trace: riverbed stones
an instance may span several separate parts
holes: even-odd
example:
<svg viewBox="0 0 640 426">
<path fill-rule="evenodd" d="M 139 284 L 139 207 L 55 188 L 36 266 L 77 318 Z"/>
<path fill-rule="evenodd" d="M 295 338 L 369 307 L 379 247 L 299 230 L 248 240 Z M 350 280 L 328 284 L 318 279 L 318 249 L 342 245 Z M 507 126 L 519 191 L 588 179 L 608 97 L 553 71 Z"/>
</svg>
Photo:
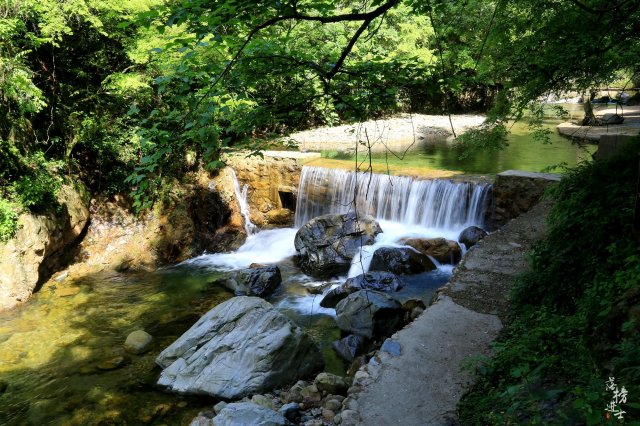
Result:
<svg viewBox="0 0 640 426">
<path fill-rule="evenodd" d="M 350 295 L 336 305 L 336 323 L 341 330 L 369 338 L 390 335 L 402 326 L 403 311 L 400 303 L 387 294 L 382 292 L 361 290 Z"/>
<path fill-rule="evenodd" d="M 333 214 L 316 217 L 302 226 L 296 234 L 294 242 L 296 249 L 299 253 L 300 265 L 304 272 L 314 275 L 324 277 L 346 272 L 350 268 L 351 262 L 361 246 L 373 244 L 376 235 L 383 232 L 378 223 L 371 215 L 361 215 L 354 212 L 343 214 Z"/>
<path fill-rule="evenodd" d="M 469 226 L 463 230 L 460 234 L 458 239 L 461 244 L 464 244 L 467 249 L 471 248 L 487 235 L 487 232 L 480 228 L 476 226 Z"/>
<path fill-rule="evenodd" d="M 348 362 L 353 362 L 355 358 L 363 352 L 366 346 L 366 339 L 362 336 L 355 334 L 351 334 L 339 340 L 333 342 L 332 346 L 341 358 Z"/>
<path fill-rule="evenodd" d="M 289 423 L 284 416 L 268 408 L 249 402 L 238 402 L 229 404 L 218 414 L 212 419 L 215 426 L 236 426 L 240 425 L 247 426 L 285 426 Z"/>
<path fill-rule="evenodd" d="M 363 289 L 373 290 L 385 292 L 392 292 L 400 290 L 403 286 L 402 281 L 393 273 L 381 271 L 372 271 L 347 279 L 344 284 L 329 291 L 320 303 L 321 306 L 327 308 L 334 308 L 340 300 L 344 299 L 350 294 Z"/>
<path fill-rule="evenodd" d="M 415 249 L 424 254 L 432 257 L 440 263 L 455 264 L 461 259 L 462 251 L 458 243 L 444 238 L 410 238 L 400 242 Z"/>
<path fill-rule="evenodd" d="M 371 260 L 370 267 L 370 271 L 385 271 L 401 275 L 405 275 L 416 274 L 436 269 L 435 265 L 428 256 L 410 247 L 381 247 L 376 250 L 373 255 Z"/>
<path fill-rule="evenodd" d="M 135 354 L 141 354 L 146 352 L 151 349 L 151 345 L 153 341 L 153 338 L 150 334 L 143 330 L 136 330 L 128 335 L 126 339 L 124 344 L 124 348 L 127 352 Z"/>
<path fill-rule="evenodd" d="M 349 386 L 348 382 L 342 377 L 334 374 L 323 372 L 316 376 L 314 383 L 318 390 L 326 394 L 340 394 L 345 393 Z"/>
<path fill-rule="evenodd" d="M 280 270 L 276 265 L 268 265 L 252 264 L 249 268 L 238 271 L 231 277 L 227 278 L 227 287 L 231 289 L 237 295 L 247 295 L 261 297 L 269 297 L 278 287 L 282 281 Z"/>
<path fill-rule="evenodd" d="M 289 383 L 295 378 L 307 375 L 322 366 L 320 352 L 309 336 L 266 301 L 257 297 L 240 296 L 231 299 L 213 308 L 177 340 L 157 357 L 156 363 L 163 368 L 158 383 L 172 391 L 185 394 L 203 394 L 225 399 L 235 399 L 246 395 L 259 393 Z"/>
</svg>

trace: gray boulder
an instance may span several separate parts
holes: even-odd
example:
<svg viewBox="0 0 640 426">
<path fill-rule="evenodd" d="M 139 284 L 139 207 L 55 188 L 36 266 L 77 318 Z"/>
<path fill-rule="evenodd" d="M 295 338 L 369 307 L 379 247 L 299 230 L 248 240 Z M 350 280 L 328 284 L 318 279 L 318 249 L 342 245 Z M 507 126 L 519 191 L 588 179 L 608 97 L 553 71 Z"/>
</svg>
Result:
<svg viewBox="0 0 640 426">
<path fill-rule="evenodd" d="M 227 279 L 227 287 L 231 289 L 237 296 L 246 295 L 261 297 L 269 297 L 278 287 L 282 281 L 280 270 L 276 265 L 252 265 L 247 269 L 239 270 L 235 275 Z"/>
<path fill-rule="evenodd" d="M 390 335 L 402 326 L 403 312 L 401 304 L 386 293 L 366 290 L 360 290 L 350 295 L 336 305 L 336 322 L 339 328 L 343 331 L 363 336 L 367 338 L 386 336 Z"/>
<path fill-rule="evenodd" d="M 246 395 L 259 393 L 284 385 L 321 367 L 323 363 L 318 349 L 307 334 L 262 298 L 239 296 L 231 299 L 211 309 L 194 325 L 157 357 L 156 363 L 163 368 L 158 383 L 172 391 L 184 394 L 204 394 L 225 399 L 235 399 Z"/>
<path fill-rule="evenodd" d="M 345 214 L 327 215 L 317 217 L 308 222 L 299 229 L 294 239 L 295 248 L 299 252 L 300 266 L 307 273 L 318 276 L 325 277 L 345 272 L 349 270 L 353 258 L 361 246 L 373 244 L 376 235 L 382 232 L 381 228 L 371 215 L 358 215 L 354 212 Z"/>
<path fill-rule="evenodd" d="M 421 273 L 436 269 L 436 267 L 432 260 L 426 255 L 410 247 L 402 247 L 398 248 L 392 247 L 381 247 L 374 252 L 369 269 L 372 271 L 387 271 L 395 274 L 406 275 Z"/>
<path fill-rule="evenodd" d="M 347 279 L 344 284 L 329 291 L 320 303 L 321 306 L 327 308 L 335 308 L 338 302 L 345 298 L 350 294 L 363 289 L 380 291 L 385 292 L 392 292 L 400 290 L 404 285 L 395 274 L 389 272 L 379 271 L 372 271 Z"/>
<path fill-rule="evenodd" d="M 239 402 L 237 403 L 231 403 L 221 410 L 221 412 L 213 418 L 213 424 L 216 426 L 283 426 L 288 425 L 288 423 L 284 416 L 268 408 L 249 402 Z"/>
<path fill-rule="evenodd" d="M 465 245 L 468 250 L 470 248 L 476 244 L 483 238 L 487 235 L 487 232 L 480 228 L 476 226 L 471 226 L 464 229 L 460 234 L 458 239 L 460 243 Z"/>
</svg>

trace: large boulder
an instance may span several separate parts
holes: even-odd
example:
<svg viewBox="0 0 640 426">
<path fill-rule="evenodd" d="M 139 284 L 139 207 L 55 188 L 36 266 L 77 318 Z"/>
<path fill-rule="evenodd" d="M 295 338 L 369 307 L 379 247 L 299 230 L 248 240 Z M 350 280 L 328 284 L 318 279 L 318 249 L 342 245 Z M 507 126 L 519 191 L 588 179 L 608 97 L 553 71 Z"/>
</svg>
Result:
<svg viewBox="0 0 640 426">
<path fill-rule="evenodd" d="M 476 226 L 471 226 L 464 229 L 460 234 L 458 239 L 461 244 L 464 244 L 467 250 L 476 244 L 483 238 L 487 235 L 487 232 L 480 228 Z"/>
<path fill-rule="evenodd" d="M 299 377 L 308 375 L 323 365 L 318 349 L 307 334 L 262 298 L 239 296 L 231 299 L 213 308 L 177 340 L 157 356 L 156 363 L 163 368 L 158 383 L 172 391 L 187 394 L 204 394 L 226 399 L 235 399 L 246 395 L 259 393 L 289 383 Z"/>
<path fill-rule="evenodd" d="M 355 334 L 370 338 L 390 335 L 402 326 L 403 312 L 401 304 L 386 293 L 366 290 L 360 290 L 350 295 L 336 305 L 336 322 L 339 328 L 346 332 Z"/>
<path fill-rule="evenodd" d="M 350 294 L 363 289 L 380 291 L 385 292 L 392 292 L 400 290 L 404 285 L 395 274 L 389 272 L 379 271 L 372 271 L 347 279 L 345 283 L 340 286 L 328 291 L 319 305 L 326 308 L 335 308 L 338 303 Z"/>
<path fill-rule="evenodd" d="M 439 262 L 441 263 L 456 264 L 461 258 L 462 253 L 461 248 L 457 242 L 445 239 L 446 238 L 411 238 L 400 242 L 424 254 L 432 257 Z"/>
<path fill-rule="evenodd" d="M 294 240 L 295 247 L 300 255 L 300 266 L 306 273 L 324 277 L 346 272 L 350 269 L 351 262 L 361 246 L 373 244 L 375 236 L 383 231 L 371 215 L 359 215 L 354 212 L 343 214 L 333 214 L 316 217 L 308 222 L 299 229 Z"/>
<path fill-rule="evenodd" d="M 416 274 L 426 272 L 437 268 L 432 260 L 426 255 L 410 247 L 381 247 L 375 251 L 372 257 L 370 265 L 370 271 L 387 271 L 396 274 Z"/>
<path fill-rule="evenodd" d="M 256 404 L 251 402 L 239 402 L 228 404 L 221 410 L 219 414 L 214 417 L 212 424 L 216 426 L 284 426 L 289 424 L 283 415 L 273 410 Z"/>
<path fill-rule="evenodd" d="M 257 265 L 251 265 L 248 269 L 244 269 L 237 272 L 231 277 L 227 279 L 226 284 L 237 295 L 248 295 L 260 297 L 267 297 L 273 293 L 278 287 L 282 281 L 280 270 L 276 265 Z"/>
</svg>

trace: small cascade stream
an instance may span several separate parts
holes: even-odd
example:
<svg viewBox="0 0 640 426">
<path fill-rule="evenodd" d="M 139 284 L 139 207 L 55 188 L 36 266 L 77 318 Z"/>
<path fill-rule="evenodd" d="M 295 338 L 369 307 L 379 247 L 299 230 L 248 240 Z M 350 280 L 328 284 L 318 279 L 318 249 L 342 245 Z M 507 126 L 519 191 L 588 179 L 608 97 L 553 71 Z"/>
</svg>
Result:
<svg viewBox="0 0 640 426">
<path fill-rule="evenodd" d="M 111 272 L 98 273 L 75 280 L 46 286 L 26 305 L 15 311 L 0 313 L 0 384 L 9 383 L 5 394 L 0 393 L 0 424 L 89 424 L 91 419 L 100 418 L 109 423 L 112 416 L 129 424 L 140 424 L 168 407 L 174 410 L 162 418 L 167 424 L 185 424 L 210 401 L 164 393 L 155 387 L 158 373 L 153 367 L 154 357 L 212 307 L 231 297 L 231 293 L 215 282 L 230 271 L 248 267 L 252 263 L 277 264 L 281 271 L 282 287 L 269 301 L 303 328 L 320 347 L 328 372 L 343 374 L 346 366 L 331 347 L 331 343 L 341 337 L 334 319 L 336 310 L 319 307 L 324 292 L 344 282 L 348 274 L 322 281 L 304 274 L 295 263 L 294 237 L 299 226 L 316 215 L 345 212 L 357 208 L 376 217 L 384 232 L 356 258 L 348 275 L 362 274 L 375 248 L 387 245 L 398 245 L 403 237 L 443 237 L 455 240 L 462 229 L 471 224 L 482 225 L 485 210 L 489 202 L 491 186 L 483 183 L 456 183 L 444 180 L 425 180 L 304 167 L 300 183 L 295 227 L 259 231 L 250 221 L 247 196 L 251 188 L 240 185 L 233 173 L 234 187 L 248 236 L 244 245 L 232 253 L 205 254 L 153 273 L 134 275 Z M 439 265 L 435 271 L 401 277 L 405 287 L 395 296 L 401 299 L 419 298 L 427 302 L 435 290 L 448 281 L 453 265 Z M 123 358 L 125 365 L 114 370 L 101 365 L 122 355 L 122 344 L 127 333 L 144 328 L 156 338 L 154 350 L 141 356 Z"/>
<path fill-rule="evenodd" d="M 250 218 L 250 214 L 248 200 L 247 196 L 249 187 L 246 183 L 241 190 L 240 185 L 234 170 L 230 168 L 230 171 L 232 178 L 234 186 L 234 191 L 240 210 L 240 212 L 244 220 L 244 228 L 247 236 L 251 236 L 257 229 L 256 225 L 251 222 Z"/>
</svg>

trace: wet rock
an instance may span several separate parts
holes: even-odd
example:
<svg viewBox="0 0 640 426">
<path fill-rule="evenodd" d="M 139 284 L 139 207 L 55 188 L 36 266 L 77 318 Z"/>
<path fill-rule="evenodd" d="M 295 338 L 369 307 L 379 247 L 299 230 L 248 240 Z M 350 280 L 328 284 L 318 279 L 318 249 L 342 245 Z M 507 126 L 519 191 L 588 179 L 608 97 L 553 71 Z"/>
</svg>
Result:
<svg viewBox="0 0 640 426">
<path fill-rule="evenodd" d="M 327 409 L 323 409 L 322 414 L 322 416 L 325 421 L 332 422 L 335 416 L 335 412 L 332 410 Z"/>
<path fill-rule="evenodd" d="M 353 334 L 332 343 L 332 346 L 336 351 L 341 358 L 348 362 L 352 362 L 355 358 L 357 356 L 363 352 L 366 346 L 367 341 L 365 337 L 358 335 Z"/>
<path fill-rule="evenodd" d="M 265 219 L 268 224 L 275 225 L 293 225 L 294 213 L 289 209 L 281 208 L 268 211 L 265 215 Z"/>
<path fill-rule="evenodd" d="M 345 393 L 349 385 L 346 380 L 342 377 L 338 376 L 334 374 L 324 372 L 317 375 L 314 381 L 315 385 L 320 392 L 331 394 L 340 394 Z"/>
<path fill-rule="evenodd" d="M 327 399 L 323 405 L 323 408 L 333 411 L 334 413 L 342 409 L 342 402 L 336 399 Z"/>
<path fill-rule="evenodd" d="M 345 298 L 350 294 L 363 289 L 373 290 L 385 292 L 392 292 L 400 290 L 404 285 L 395 274 L 389 272 L 377 271 L 372 271 L 347 279 L 344 284 L 329 291 L 320 303 L 321 306 L 327 308 L 335 308 L 338 302 Z"/>
<path fill-rule="evenodd" d="M 252 396 L 251 401 L 252 403 L 274 410 L 276 409 L 275 405 L 272 398 L 266 397 L 268 396 L 257 394 L 259 395 L 256 395 Z"/>
<path fill-rule="evenodd" d="M 352 410 L 345 410 L 341 412 L 341 423 L 339 424 L 346 426 L 355 426 L 359 424 L 360 424 L 360 420 L 359 416 L 357 412 Z"/>
<path fill-rule="evenodd" d="M 358 215 L 353 212 L 345 214 L 319 216 L 304 224 L 296 234 L 294 242 L 296 250 L 300 253 L 300 267 L 307 273 L 319 276 L 329 276 L 345 272 L 350 268 L 351 262 L 361 246 L 373 244 L 376 235 L 383 231 L 372 216 L 366 215 Z"/>
<path fill-rule="evenodd" d="M 461 248 L 457 242 L 444 239 L 446 238 L 410 238 L 412 239 L 401 240 L 401 243 L 411 247 L 424 254 L 432 257 L 440 263 L 455 264 L 460 260 L 462 253 Z"/>
<path fill-rule="evenodd" d="M 153 341 L 153 337 L 148 333 L 143 330 L 136 330 L 128 335 L 124 344 L 124 349 L 128 352 L 135 354 L 141 354 L 146 352 L 151 349 L 151 345 Z"/>
<path fill-rule="evenodd" d="M 213 409 L 215 413 L 215 414 L 219 414 L 221 410 L 225 408 L 228 404 L 226 402 L 222 401 L 221 401 L 214 405 Z"/>
<path fill-rule="evenodd" d="M 464 229 L 460 234 L 458 238 L 459 242 L 464 245 L 468 249 L 476 244 L 483 238 L 487 235 L 487 232 L 480 228 L 476 226 L 471 226 Z"/>
<path fill-rule="evenodd" d="M 259 297 L 269 297 L 278 287 L 282 281 L 280 270 L 276 265 L 264 265 L 252 264 L 250 268 L 236 272 L 233 276 L 227 279 L 226 283 L 227 287 L 233 291 L 237 295 L 247 295 Z"/>
<path fill-rule="evenodd" d="M 113 370 L 120 368 L 126 365 L 128 361 L 127 357 L 121 356 L 117 356 L 102 361 L 95 366 L 100 370 L 106 371 Z"/>
<path fill-rule="evenodd" d="M 300 410 L 301 412 L 300 405 L 294 402 L 292 403 L 288 403 L 284 405 L 279 409 L 279 413 L 291 422 L 295 423 L 299 420 L 300 416 Z"/>
<path fill-rule="evenodd" d="M 406 247 L 394 248 L 396 247 L 381 247 L 374 252 L 370 265 L 370 271 L 386 271 L 401 275 L 417 274 L 435 269 L 436 267 L 429 257 L 412 248 Z"/>
<path fill-rule="evenodd" d="M 214 426 L 236 426 L 240 425 L 247 426 L 284 426 L 288 424 L 286 418 L 282 415 L 272 410 L 250 402 L 229 403 L 213 420 Z"/>
<path fill-rule="evenodd" d="M 177 393 L 206 394 L 219 398 L 232 399 L 282 386 L 297 376 L 306 376 L 323 365 L 318 349 L 309 336 L 266 301 L 259 298 L 242 296 L 233 298 L 213 308 L 177 340 L 157 357 L 156 363 L 164 368 L 157 383 Z"/>
<path fill-rule="evenodd" d="M 215 426 L 212 419 L 200 415 L 198 416 L 192 420 L 189 426 Z"/>
<path fill-rule="evenodd" d="M 313 402 L 314 403 L 319 402 L 321 399 L 321 395 L 319 389 L 314 385 L 310 385 L 301 390 L 301 394 L 304 399 L 305 403 Z"/>
<path fill-rule="evenodd" d="M 304 398 L 302 394 L 302 390 L 309 385 L 307 382 L 300 380 L 294 384 L 286 394 L 286 400 L 290 402 L 294 402 L 298 403 L 303 402 Z"/>
<path fill-rule="evenodd" d="M 370 338 L 390 335 L 402 326 L 402 320 L 403 312 L 400 303 L 385 293 L 363 290 L 361 290 L 350 295 L 336 306 L 336 321 L 339 328 L 344 331 Z"/>
</svg>

